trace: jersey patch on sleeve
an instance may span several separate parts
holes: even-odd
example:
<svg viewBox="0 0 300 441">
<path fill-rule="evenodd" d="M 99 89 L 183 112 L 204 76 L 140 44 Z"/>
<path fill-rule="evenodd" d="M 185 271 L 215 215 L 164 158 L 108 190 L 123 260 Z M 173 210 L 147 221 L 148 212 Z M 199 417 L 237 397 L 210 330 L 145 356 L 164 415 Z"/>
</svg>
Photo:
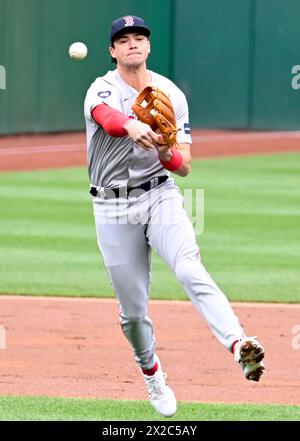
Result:
<svg viewBox="0 0 300 441">
<path fill-rule="evenodd" d="M 111 91 L 100 91 L 97 95 L 101 98 L 107 98 L 111 95 Z"/>
<path fill-rule="evenodd" d="M 184 133 L 186 134 L 190 134 L 190 125 L 188 123 L 184 123 Z"/>
</svg>

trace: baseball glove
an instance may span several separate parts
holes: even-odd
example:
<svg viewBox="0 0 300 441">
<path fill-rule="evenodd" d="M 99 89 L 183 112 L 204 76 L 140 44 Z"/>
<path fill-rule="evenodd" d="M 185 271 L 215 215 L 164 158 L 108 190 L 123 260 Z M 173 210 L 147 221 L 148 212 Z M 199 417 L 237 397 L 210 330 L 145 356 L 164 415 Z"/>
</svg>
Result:
<svg viewBox="0 0 300 441">
<path fill-rule="evenodd" d="M 140 121 L 149 125 L 153 131 L 160 133 L 163 137 L 161 142 L 158 144 L 167 144 L 171 147 L 177 144 L 177 134 L 178 130 L 176 127 L 176 121 L 173 106 L 168 96 L 162 91 L 156 87 L 148 86 L 140 92 L 132 106 L 132 109 Z"/>
</svg>

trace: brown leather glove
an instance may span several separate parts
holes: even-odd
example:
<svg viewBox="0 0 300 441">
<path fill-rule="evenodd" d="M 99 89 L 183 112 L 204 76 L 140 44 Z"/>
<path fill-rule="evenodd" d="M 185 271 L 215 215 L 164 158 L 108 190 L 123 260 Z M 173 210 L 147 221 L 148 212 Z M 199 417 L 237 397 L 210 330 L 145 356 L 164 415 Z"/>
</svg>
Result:
<svg viewBox="0 0 300 441">
<path fill-rule="evenodd" d="M 176 127 L 176 121 L 173 106 L 168 96 L 162 91 L 156 87 L 148 86 L 140 92 L 132 106 L 132 109 L 140 121 L 149 125 L 152 129 L 154 131 L 163 135 L 162 140 L 159 144 L 167 144 L 171 147 L 176 145 L 177 141 L 176 137 L 178 129 Z"/>
</svg>

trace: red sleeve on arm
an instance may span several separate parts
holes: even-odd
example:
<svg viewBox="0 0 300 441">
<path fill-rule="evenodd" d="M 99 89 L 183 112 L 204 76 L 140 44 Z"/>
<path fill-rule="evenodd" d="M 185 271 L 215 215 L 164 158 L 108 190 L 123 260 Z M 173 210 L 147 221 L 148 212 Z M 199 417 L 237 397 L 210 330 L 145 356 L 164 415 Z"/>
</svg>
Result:
<svg viewBox="0 0 300 441">
<path fill-rule="evenodd" d="M 95 107 L 92 111 L 92 116 L 95 122 L 103 128 L 110 136 L 117 137 L 124 137 L 127 133 L 126 129 L 123 127 L 126 121 L 128 121 L 130 118 L 119 111 L 103 103 Z"/>
</svg>

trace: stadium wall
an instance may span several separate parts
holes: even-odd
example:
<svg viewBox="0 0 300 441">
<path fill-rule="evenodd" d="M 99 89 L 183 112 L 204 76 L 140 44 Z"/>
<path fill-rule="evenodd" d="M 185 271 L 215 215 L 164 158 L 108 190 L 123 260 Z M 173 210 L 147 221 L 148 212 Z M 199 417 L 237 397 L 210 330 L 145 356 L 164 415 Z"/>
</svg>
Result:
<svg viewBox="0 0 300 441">
<path fill-rule="evenodd" d="M 5 72 L 5 89 L 3 77 L 0 89 L 0 134 L 81 130 L 84 128 L 83 111 L 83 99 L 89 84 L 98 76 L 115 67 L 110 61 L 108 53 L 108 34 L 111 22 L 116 17 L 130 13 L 143 16 L 152 27 L 152 50 L 148 67 L 172 78 L 185 92 L 189 100 L 191 124 L 200 128 L 219 128 L 265 130 L 278 130 L 299 129 L 300 92 L 293 82 L 293 66 L 300 65 L 298 46 L 300 4 L 298 0 L 175 0 L 121 0 L 63 0 L 0 0 L 0 73 Z M 68 46 L 75 41 L 84 41 L 90 50 L 87 59 L 79 63 L 68 58 Z"/>
</svg>

